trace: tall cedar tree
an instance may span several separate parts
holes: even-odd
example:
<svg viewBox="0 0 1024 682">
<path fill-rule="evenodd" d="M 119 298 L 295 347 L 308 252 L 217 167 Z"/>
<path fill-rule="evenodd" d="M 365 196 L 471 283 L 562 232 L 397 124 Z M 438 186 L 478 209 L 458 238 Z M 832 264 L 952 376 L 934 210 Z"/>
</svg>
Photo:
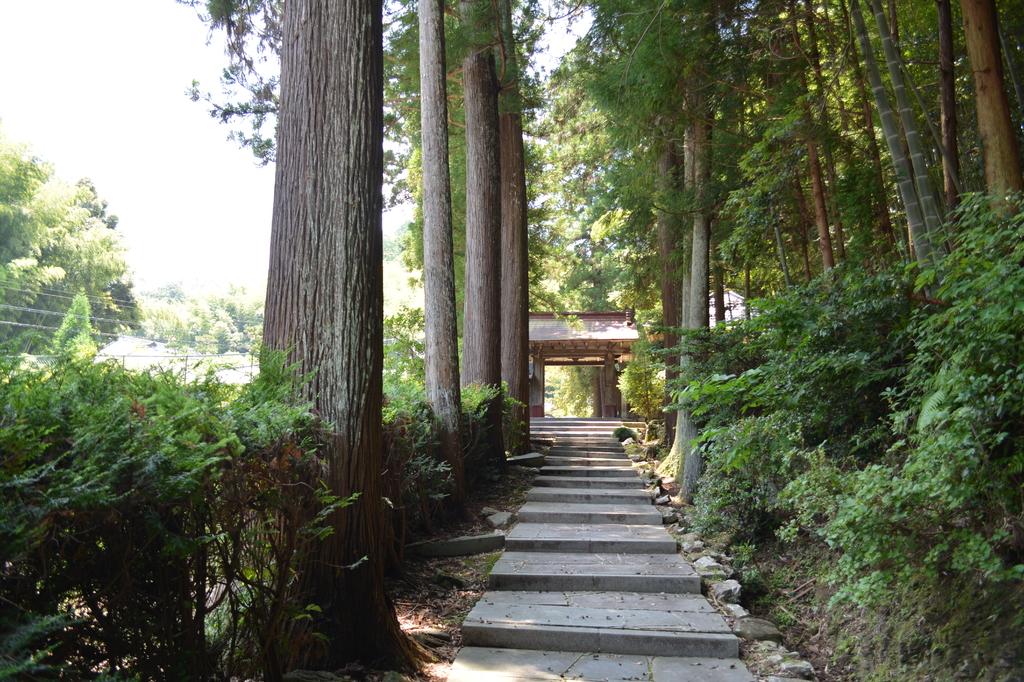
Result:
<svg viewBox="0 0 1024 682">
<path fill-rule="evenodd" d="M 425 317 L 425 381 L 428 400 L 437 419 L 442 455 L 450 467 L 453 483 L 452 504 L 462 507 L 466 491 L 460 431 L 461 410 L 452 225 L 451 194 L 448 151 L 448 121 L 443 0 L 421 0 L 419 4 L 419 50 L 420 56 L 422 173 Z"/>
<path fill-rule="evenodd" d="M 472 35 L 470 50 L 463 63 L 463 77 L 466 130 L 466 252 L 463 332 L 462 386 L 474 383 L 495 387 L 501 386 L 501 343 L 500 339 L 501 301 L 501 208 L 498 117 L 498 88 L 493 55 L 487 40 L 482 39 L 494 25 L 489 2 L 463 0 L 460 7 L 462 16 Z M 488 405 L 488 464 L 501 472 L 505 468 L 504 445 L 502 430 L 502 402 L 499 396 Z"/>
<path fill-rule="evenodd" d="M 513 434 L 505 434 L 506 441 L 519 453 L 529 445 L 528 314 L 528 250 L 527 197 L 519 63 L 513 28 L 511 0 L 502 0 L 500 23 L 501 30 L 502 80 L 499 121 L 501 202 L 501 251 L 503 257 L 501 279 L 501 373 L 510 395 L 517 403 L 512 410 Z"/>
<path fill-rule="evenodd" d="M 961 0 L 966 48 L 974 78 L 978 131 L 982 146 L 986 184 L 989 192 L 999 195 L 1024 189 L 1019 147 L 1010 115 L 1009 101 L 1004 86 L 1003 66 L 1000 47 L 995 0 Z"/>
<path fill-rule="evenodd" d="M 298 621 L 292 626 L 325 634 L 326 644 L 310 635 L 307 648 L 294 652 L 295 667 L 337 667 L 354 659 L 385 660 L 406 668 L 418 657 L 414 645 L 403 635 L 383 585 L 385 518 L 382 491 L 382 244 L 381 225 L 383 154 L 382 4 L 380 0 L 288 0 L 284 17 L 276 174 L 264 338 L 269 349 L 288 349 L 300 372 L 312 374 L 303 391 L 334 430 L 325 449 L 327 487 L 332 495 L 344 498 L 358 494 L 356 503 L 332 515 L 333 533 L 323 540 L 320 553 L 297 573 L 309 600 L 322 610 L 310 621 Z"/>
<path fill-rule="evenodd" d="M 707 328 L 708 322 L 711 226 L 710 188 L 712 159 L 711 155 L 712 113 L 701 83 L 695 87 L 691 96 L 695 116 L 692 126 L 692 141 L 688 150 L 692 159 L 692 188 L 694 199 L 691 263 L 687 328 L 693 329 Z M 682 470 L 680 494 L 684 502 L 692 504 L 702 469 L 702 455 L 700 449 L 684 445 L 685 456 L 681 459 Z M 679 435 L 684 434 L 684 429 L 679 428 Z"/>
<path fill-rule="evenodd" d="M 663 324 L 669 330 L 679 327 L 681 323 L 680 284 L 676 261 L 677 235 L 676 216 L 663 205 L 657 214 L 657 233 L 660 273 L 660 290 Z M 668 134 L 658 161 L 658 173 L 660 201 L 666 203 L 670 195 L 682 191 L 679 180 L 681 162 L 677 143 Z M 671 355 L 665 358 L 666 372 L 666 385 L 664 406 L 672 403 L 671 384 L 678 374 L 678 357 Z M 675 431 L 674 420 L 666 417 L 664 441 L 671 444 Z M 678 335 L 666 330 L 663 344 L 665 348 L 674 348 L 678 342 Z"/>
</svg>

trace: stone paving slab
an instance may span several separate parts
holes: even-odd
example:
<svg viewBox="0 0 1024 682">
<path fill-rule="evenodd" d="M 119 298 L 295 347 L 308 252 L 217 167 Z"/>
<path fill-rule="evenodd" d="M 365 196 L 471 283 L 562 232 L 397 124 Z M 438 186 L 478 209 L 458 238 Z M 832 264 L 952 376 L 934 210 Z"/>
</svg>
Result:
<svg viewBox="0 0 1024 682">
<path fill-rule="evenodd" d="M 640 490 L 641 481 L 637 475 L 613 478 L 609 477 L 591 477 L 560 475 L 554 476 L 547 476 L 542 474 L 534 479 L 534 485 L 540 487 L 569 488 L 592 488 L 609 489 L 613 488 L 635 490 Z"/>
<path fill-rule="evenodd" d="M 662 524 L 662 516 L 660 510 L 648 505 L 623 505 L 603 503 L 583 503 L 535 502 L 527 501 L 519 510 L 518 517 L 521 522 L 528 523 L 532 522 L 613 524 Z"/>
<path fill-rule="evenodd" d="M 720 659 L 700 658 L 656 657 L 587 652 L 572 652 L 500 649 L 475 647 L 466 647 L 461 650 L 448 677 L 449 682 L 526 682 L 556 680 L 575 680 L 583 682 L 620 682 L 635 681 L 658 682 L 753 682 L 753 678 L 738 662 Z"/>
<path fill-rule="evenodd" d="M 540 475 L 549 476 L 590 477 L 613 478 L 627 478 L 638 485 L 639 479 L 634 469 L 630 466 L 543 466 Z"/>
<path fill-rule="evenodd" d="M 560 560 L 567 555 L 538 552 L 509 552 L 496 563 L 489 577 L 489 586 L 495 590 L 573 590 L 630 591 L 640 593 L 687 593 L 698 594 L 700 590 L 700 578 L 688 566 L 680 567 L 673 562 L 651 561 L 650 557 L 666 559 L 675 555 L 632 555 L 580 554 L 582 561 L 571 562 Z M 644 563 L 610 562 L 604 558 L 617 556 L 648 557 Z M 538 560 L 546 555 L 553 558 L 547 562 Z"/>
<path fill-rule="evenodd" d="M 463 640 L 467 646 L 479 646 L 524 649 L 542 649 L 546 647 L 560 650 L 665 656 L 671 655 L 722 658 L 736 658 L 739 654 L 738 640 L 734 635 L 714 632 L 688 631 L 674 631 L 551 625 L 515 622 L 483 622 L 467 618 L 463 625 Z"/>
<path fill-rule="evenodd" d="M 465 620 L 492 623 L 543 625 L 566 627 L 613 629 L 636 631 L 727 633 L 732 631 L 721 615 L 709 609 L 702 608 L 701 600 L 695 596 L 673 600 L 676 607 L 669 610 L 643 608 L 644 601 L 631 592 L 631 599 L 623 600 L 615 597 L 615 593 L 601 592 L 597 598 L 581 603 L 567 598 L 563 603 L 539 603 L 531 597 L 538 593 L 528 593 L 524 600 L 508 599 L 517 592 L 492 591 L 485 593 Z"/>
<path fill-rule="evenodd" d="M 511 590 L 492 590 L 485 593 L 489 602 L 507 604 L 557 606 L 572 608 L 618 608 L 679 611 L 684 612 L 699 612 L 713 614 L 718 613 L 700 593 L 677 593 L 638 591 L 596 590 L 598 591 L 574 590 L 515 591 Z"/>
<path fill-rule="evenodd" d="M 700 593 L 700 579 L 691 565 L 676 553 L 676 541 L 664 530 L 660 512 L 650 505 L 650 495 L 611 432 L 621 422 L 584 420 L 532 420 L 533 433 L 553 438 L 554 447 L 519 513 L 520 521 L 506 536 L 506 551 L 492 570 L 488 590 L 463 622 L 464 649 L 459 653 L 449 679 L 455 682 L 508 682 L 563 679 L 603 681 L 647 680 L 651 682 L 752 682 L 753 678 L 738 659 L 740 643 L 723 618 Z"/>
<path fill-rule="evenodd" d="M 569 503 L 567 504 L 588 503 L 632 504 L 649 507 L 652 503 L 651 495 L 645 490 L 632 488 L 628 489 L 605 489 L 601 488 L 579 489 L 573 489 L 542 487 L 536 487 L 528 490 L 526 501 Z"/>
<path fill-rule="evenodd" d="M 561 452 L 548 452 L 546 456 L 553 458 L 569 458 L 587 460 L 598 459 L 596 460 L 612 459 L 618 462 L 626 461 L 630 461 L 630 457 L 620 450 L 615 452 L 592 451 L 578 450 L 570 450 Z"/>
<path fill-rule="evenodd" d="M 675 554 L 676 542 L 662 526 L 648 525 L 527 523 L 520 522 L 507 534 L 505 546 L 511 551 L 609 552 Z"/>
<path fill-rule="evenodd" d="M 613 453 L 620 454 L 624 453 L 624 449 L 619 443 L 580 443 L 564 444 L 560 442 L 549 448 L 549 454 L 559 454 L 585 452 L 590 453 Z"/>
<path fill-rule="evenodd" d="M 625 456 L 603 457 L 578 457 L 550 455 L 545 457 L 545 461 L 541 463 L 550 466 L 574 466 L 597 467 L 617 467 L 630 466 L 630 462 L 629 458 Z"/>
</svg>

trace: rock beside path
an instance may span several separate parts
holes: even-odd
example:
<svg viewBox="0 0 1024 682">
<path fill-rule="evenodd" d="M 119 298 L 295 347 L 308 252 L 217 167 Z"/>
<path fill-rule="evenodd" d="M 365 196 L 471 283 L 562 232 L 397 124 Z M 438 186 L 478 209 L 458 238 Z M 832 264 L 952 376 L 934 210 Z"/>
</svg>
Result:
<svg viewBox="0 0 1024 682">
<path fill-rule="evenodd" d="M 501 550 L 505 544 L 505 534 L 497 530 L 496 532 L 469 536 L 464 536 L 442 540 L 430 540 L 413 543 L 406 546 L 406 551 L 419 556 L 432 557 L 441 557 L 464 556 Z"/>
<path fill-rule="evenodd" d="M 735 633 L 742 638 L 747 640 L 762 641 L 766 640 L 781 643 L 783 639 L 783 635 L 775 625 L 769 621 L 763 619 L 752 617 L 743 617 L 736 621 L 734 628 Z"/>
</svg>

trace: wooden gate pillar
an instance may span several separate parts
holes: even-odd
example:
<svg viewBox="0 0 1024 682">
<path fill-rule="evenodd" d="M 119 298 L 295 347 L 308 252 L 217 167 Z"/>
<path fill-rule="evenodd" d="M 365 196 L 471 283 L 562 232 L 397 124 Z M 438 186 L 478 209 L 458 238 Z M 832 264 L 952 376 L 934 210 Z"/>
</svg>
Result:
<svg viewBox="0 0 1024 682">
<path fill-rule="evenodd" d="M 532 357 L 530 365 L 529 398 L 529 414 L 531 418 L 543 418 L 545 406 L 545 367 L 543 355 L 537 354 Z"/>
<path fill-rule="evenodd" d="M 600 371 L 602 383 L 602 391 L 603 403 L 601 416 L 608 418 L 613 418 L 621 416 L 620 411 L 620 407 L 621 399 L 617 385 L 617 377 L 614 364 L 614 357 L 610 354 L 605 357 L 604 364 Z"/>
</svg>

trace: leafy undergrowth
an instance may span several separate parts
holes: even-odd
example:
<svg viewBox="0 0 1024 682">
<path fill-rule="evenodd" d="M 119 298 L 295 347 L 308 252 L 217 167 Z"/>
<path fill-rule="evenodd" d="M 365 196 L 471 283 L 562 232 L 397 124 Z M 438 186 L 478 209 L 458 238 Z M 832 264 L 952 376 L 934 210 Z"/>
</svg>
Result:
<svg viewBox="0 0 1024 682">
<path fill-rule="evenodd" d="M 448 538 L 477 533 L 488 532 L 495 530 L 486 522 L 486 516 L 482 511 L 484 507 L 489 507 L 502 511 L 515 512 L 526 500 L 526 495 L 536 474 L 534 470 L 514 466 L 508 468 L 505 478 L 499 481 L 486 483 L 472 492 L 466 502 L 466 513 L 464 518 L 451 518 L 429 528 L 423 527 L 411 530 L 406 541 L 411 542 L 420 540 Z"/>
<path fill-rule="evenodd" d="M 887 605 L 871 609 L 853 607 L 848 604 L 830 605 L 836 590 L 828 585 L 826 577 L 836 558 L 820 545 L 807 541 L 765 544 L 754 553 L 741 570 L 746 605 L 754 615 L 772 619 L 785 634 L 785 643 L 813 664 L 821 682 L 904 680 L 977 680 L 1007 682 L 1024 679 L 1024 658 L 1020 650 L 1019 635 L 1024 619 L 1020 606 L 1024 601 L 1024 585 L 988 594 L 977 585 L 949 581 L 941 599 L 935 599 L 934 585 L 906 586 L 895 592 Z"/>
</svg>

